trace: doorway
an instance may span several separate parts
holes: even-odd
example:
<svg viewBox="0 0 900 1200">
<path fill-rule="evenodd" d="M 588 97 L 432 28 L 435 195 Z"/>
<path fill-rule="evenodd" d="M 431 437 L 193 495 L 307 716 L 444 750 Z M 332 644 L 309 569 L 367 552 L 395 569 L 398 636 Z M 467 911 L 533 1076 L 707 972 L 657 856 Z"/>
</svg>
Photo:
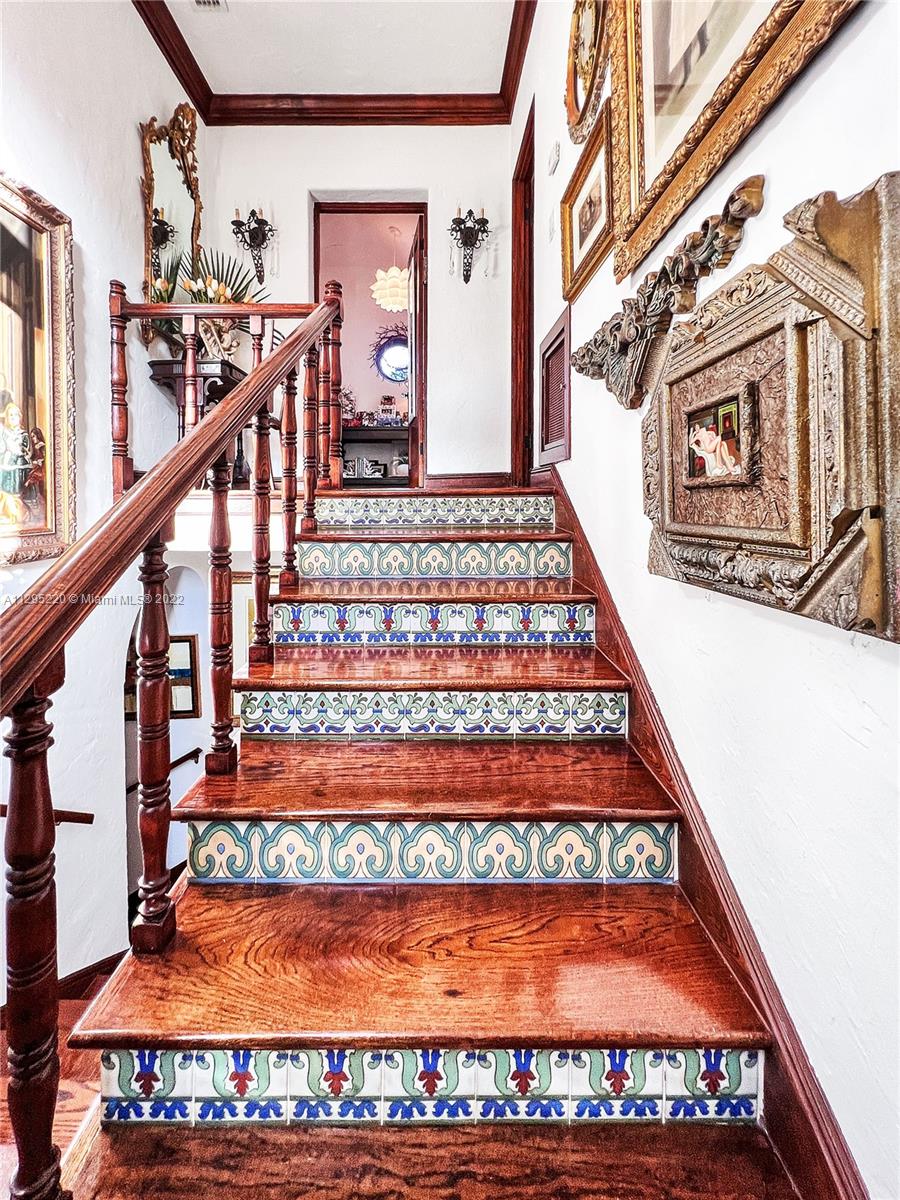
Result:
<svg viewBox="0 0 900 1200">
<path fill-rule="evenodd" d="M 511 482 L 517 486 L 529 485 L 533 461 L 534 389 L 534 249 L 533 222 L 534 196 L 534 106 L 532 102 L 512 180 L 512 303 L 511 326 L 512 357 L 511 372 L 512 389 L 511 402 Z"/>
<path fill-rule="evenodd" d="M 419 202 L 321 202 L 314 203 L 314 288 L 317 301 L 330 278 L 342 283 L 345 318 L 342 334 L 342 377 L 344 488 L 423 487 L 426 473 L 427 229 L 427 204 Z"/>
</svg>

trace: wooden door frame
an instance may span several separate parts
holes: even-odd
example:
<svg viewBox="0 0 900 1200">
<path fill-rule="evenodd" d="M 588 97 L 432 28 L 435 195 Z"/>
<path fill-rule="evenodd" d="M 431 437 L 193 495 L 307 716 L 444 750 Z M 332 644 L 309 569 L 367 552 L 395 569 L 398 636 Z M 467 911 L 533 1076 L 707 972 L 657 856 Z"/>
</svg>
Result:
<svg viewBox="0 0 900 1200">
<path fill-rule="evenodd" d="M 523 486 L 529 484 L 533 465 L 534 395 L 534 236 L 535 104 L 532 100 L 512 178 L 512 301 L 511 324 L 511 478 L 513 485 Z"/>
<path fill-rule="evenodd" d="M 315 303 L 319 302 L 320 242 L 320 218 L 322 214 L 350 214 L 354 213 L 399 214 L 417 215 L 422 218 L 426 259 L 422 265 L 425 279 L 424 300 L 422 311 L 423 345 L 417 348 L 421 360 L 423 385 L 421 396 L 417 396 L 417 413 L 419 420 L 419 440 L 423 448 L 419 456 L 419 475 L 421 482 L 411 486 L 424 487 L 426 479 L 427 435 L 427 348 L 428 329 L 427 296 L 428 201 L 388 201 L 332 202 L 315 200 L 313 207 L 313 286 Z"/>
</svg>

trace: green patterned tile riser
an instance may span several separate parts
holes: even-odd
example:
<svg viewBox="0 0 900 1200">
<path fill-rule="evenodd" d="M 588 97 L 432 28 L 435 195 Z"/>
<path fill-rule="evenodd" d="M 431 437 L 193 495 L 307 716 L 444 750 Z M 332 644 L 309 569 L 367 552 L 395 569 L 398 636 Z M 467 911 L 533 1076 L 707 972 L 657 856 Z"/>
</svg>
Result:
<svg viewBox="0 0 900 1200">
<path fill-rule="evenodd" d="M 421 494 L 412 496 L 342 497 L 319 497 L 316 501 L 316 516 L 321 527 L 328 529 L 355 527 L 398 527 L 407 528 L 440 526 L 500 528 L 522 526 L 553 528 L 555 520 L 555 499 L 548 495 L 507 495 L 464 496 L 445 494 Z"/>
<path fill-rule="evenodd" d="M 174 1124 L 216 1127 L 227 1123 L 332 1124 L 492 1123 L 498 1121 L 582 1123 L 600 1121 L 756 1123 L 762 1115 L 764 1054 L 763 1050 L 697 1049 L 389 1049 L 381 1050 L 292 1048 L 280 1050 L 111 1050 L 101 1057 L 101 1120 L 106 1124 Z"/>
<path fill-rule="evenodd" d="M 300 542 L 297 549 L 299 574 L 305 578 L 354 579 L 520 579 L 543 578 L 566 579 L 571 578 L 571 541 L 530 541 L 526 538 L 520 540 L 486 541 L 416 541 Z"/>
<path fill-rule="evenodd" d="M 188 823 L 188 876 L 192 883 L 378 883 L 523 882 L 673 883 L 677 881 L 677 828 L 673 822 L 596 822 L 548 820 L 517 821 L 423 820 L 213 820 Z M 302 805 L 302 795 L 298 789 L 297 805 Z"/>
</svg>

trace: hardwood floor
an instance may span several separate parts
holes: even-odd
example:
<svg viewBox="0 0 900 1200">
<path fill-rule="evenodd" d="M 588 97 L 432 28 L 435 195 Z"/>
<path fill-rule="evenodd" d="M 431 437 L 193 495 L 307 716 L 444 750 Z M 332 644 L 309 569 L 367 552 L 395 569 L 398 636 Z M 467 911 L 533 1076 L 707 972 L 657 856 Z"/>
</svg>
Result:
<svg viewBox="0 0 900 1200">
<path fill-rule="evenodd" d="M 377 649 L 338 647 L 279 647 L 275 664 L 255 664 L 236 673 L 234 689 L 325 689 L 346 690 L 369 686 L 374 688 L 413 689 L 423 686 L 445 689 L 486 688 L 492 690 L 564 689 L 568 688 L 623 689 L 628 682 L 600 651 L 593 648 L 467 648 L 418 648 L 408 645 L 393 649 Z"/>
<path fill-rule="evenodd" d="M 618 1124 L 586 1127 L 532 1126 L 383 1129 L 324 1127 L 311 1128 L 231 1127 L 226 1132 L 198 1129 L 115 1129 L 100 1135 L 77 1173 L 64 1179 L 74 1192 L 73 1200 L 209 1200 L 223 1196 L 255 1200 L 403 1200 L 427 1196 L 429 1200 L 521 1200 L 525 1196 L 554 1200 L 796 1200 L 796 1194 L 762 1131 L 745 1127 L 639 1126 Z"/>
<path fill-rule="evenodd" d="M 197 1047 L 560 1046 L 700 1046 L 761 1047 L 769 1041 L 760 1019 L 676 887 L 663 885 L 483 884 L 434 885 L 194 885 L 178 901 L 178 931 L 173 945 L 157 959 L 128 956 L 77 1026 L 70 1043 L 79 1047 Z"/>
<path fill-rule="evenodd" d="M 508 820 L 544 817 L 559 819 L 677 820 L 678 808 L 628 746 L 612 741 L 587 744 L 579 742 L 347 742 L 244 742 L 237 772 L 231 776 L 201 776 L 175 807 L 175 819 L 275 819 L 355 816 L 365 819 L 493 818 L 499 811 Z"/>
</svg>

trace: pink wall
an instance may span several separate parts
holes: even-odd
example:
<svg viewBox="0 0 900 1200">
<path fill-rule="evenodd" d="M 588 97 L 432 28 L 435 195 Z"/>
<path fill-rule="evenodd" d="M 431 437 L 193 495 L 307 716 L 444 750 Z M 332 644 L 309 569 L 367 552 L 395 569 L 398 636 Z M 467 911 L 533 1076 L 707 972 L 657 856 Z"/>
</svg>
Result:
<svg viewBox="0 0 900 1200">
<path fill-rule="evenodd" d="M 369 348 L 381 327 L 399 322 L 407 323 L 407 312 L 389 313 L 375 305 L 369 289 L 375 278 L 376 268 L 387 269 L 393 264 L 394 239 L 389 232 L 390 225 L 401 231 L 396 241 L 396 262 L 398 267 L 405 268 L 418 216 L 406 213 L 321 213 L 319 229 L 320 251 L 319 276 L 319 295 L 326 280 L 335 279 L 342 283 L 345 309 L 342 356 L 343 383 L 355 392 L 358 410 L 377 410 L 382 395 L 391 394 L 397 398 L 397 412 L 406 412 L 406 401 L 400 386 L 383 380 L 368 361 Z"/>
</svg>

